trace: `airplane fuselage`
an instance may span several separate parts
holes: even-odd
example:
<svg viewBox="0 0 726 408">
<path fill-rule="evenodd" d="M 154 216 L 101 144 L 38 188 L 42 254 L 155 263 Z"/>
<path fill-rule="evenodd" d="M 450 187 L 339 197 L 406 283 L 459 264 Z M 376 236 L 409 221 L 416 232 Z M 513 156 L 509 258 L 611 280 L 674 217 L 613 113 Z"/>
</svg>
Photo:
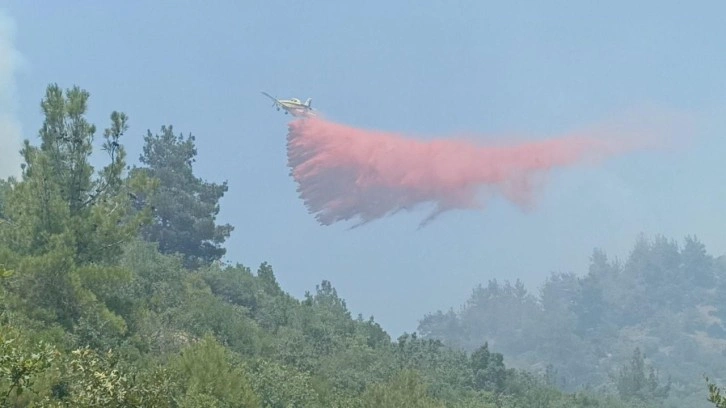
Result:
<svg viewBox="0 0 726 408">
<path fill-rule="evenodd" d="M 310 105 L 311 99 L 309 99 L 304 103 L 297 98 L 293 98 L 285 100 L 281 100 L 274 97 L 264 92 L 262 92 L 264 95 L 273 100 L 273 106 L 275 106 L 277 110 L 283 109 L 287 115 L 289 113 L 295 116 L 301 116 L 314 115 L 313 111 Z"/>
<path fill-rule="evenodd" d="M 312 114 L 312 109 L 304 105 L 300 104 L 281 102 L 278 111 L 281 107 L 284 110 L 286 114 L 289 113 L 295 116 L 302 116 Z"/>
</svg>

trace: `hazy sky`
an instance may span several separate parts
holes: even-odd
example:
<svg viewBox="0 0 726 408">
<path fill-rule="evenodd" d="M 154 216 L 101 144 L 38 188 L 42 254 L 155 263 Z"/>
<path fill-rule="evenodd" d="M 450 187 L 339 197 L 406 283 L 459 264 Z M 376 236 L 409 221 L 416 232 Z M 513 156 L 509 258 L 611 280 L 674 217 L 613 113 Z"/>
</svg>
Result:
<svg viewBox="0 0 726 408">
<path fill-rule="evenodd" d="M 38 2 L 10 0 L 0 20 L 0 142 L 9 143 L 3 120 L 20 122 L 25 137 L 36 143 L 41 119 L 39 103 L 49 82 L 66 88 L 76 84 L 91 92 L 89 117 L 102 131 L 113 109 L 129 114 L 131 127 L 124 141 L 135 164 L 147 129 L 155 131 L 166 124 L 197 137 L 196 173 L 207 180 L 230 182 L 220 220 L 237 228 L 227 244 L 228 260 L 254 267 L 265 260 L 271 263 L 283 288 L 298 297 L 328 278 L 354 314 L 372 315 L 394 336 L 414 330 L 423 314 L 463 304 L 474 285 L 493 279 L 523 279 L 534 292 L 551 271 L 585 273 L 592 249 L 599 246 L 612 256 L 626 257 L 638 234 L 662 234 L 678 240 L 695 233 L 713 254 L 726 253 L 724 204 L 726 188 L 723 158 L 726 147 L 726 4 L 722 2 L 630 1 L 591 2 L 375 1 L 362 2 L 232 1 L 123 2 L 74 1 Z M 348 223 L 322 228 L 306 211 L 287 168 L 285 144 L 288 118 L 271 108 L 261 90 L 283 97 L 314 98 L 313 105 L 332 119 L 352 126 L 409 133 L 423 138 L 448 137 L 464 131 L 503 143 L 509 133 L 544 138 L 647 109 L 666 121 L 676 114 L 690 117 L 694 127 L 678 134 L 678 148 L 630 154 L 606 161 L 602 166 L 566 168 L 551 173 L 535 210 L 526 213 L 498 198 L 484 211 L 450 211 L 423 229 L 416 228 L 430 207 L 389 217 L 350 231 Z M 16 158 L 5 143 L 0 149 L 0 172 Z M 22 55 L 23 65 L 7 63 L 13 47 Z"/>
<path fill-rule="evenodd" d="M 4 14 L 0 14 L 0 177 L 15 176 L 20 175 L 21 156 L 13 153 L 19 150 L 22 138 L 19 120 L 17 114 L 17 99 L 15 83 L 15 75 L 21 62 L 19 54 L 14 46 L 15 27 L 11 18 Z"/>
</svg>

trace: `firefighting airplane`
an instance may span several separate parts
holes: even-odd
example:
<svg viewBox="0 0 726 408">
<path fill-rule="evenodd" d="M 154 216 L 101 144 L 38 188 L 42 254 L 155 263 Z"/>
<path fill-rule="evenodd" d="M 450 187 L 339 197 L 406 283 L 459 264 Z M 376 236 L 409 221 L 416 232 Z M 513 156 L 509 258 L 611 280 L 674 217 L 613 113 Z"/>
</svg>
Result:
<svg viewBox="0 0 726 408">
<path fill-rule="evenodd" d="M 273 105 L 277 110 L 284 109 L 286 114 L 290 113 L 294 116 L 304 116 L 315 115 L 311 106 L 312 98 L 308 98 L 303 104 L 299 99 L 295 98 L 281 100 L 276 98 L 265 92 L 262 92 L 262 94 L 273 100 Z"/>
</svg>

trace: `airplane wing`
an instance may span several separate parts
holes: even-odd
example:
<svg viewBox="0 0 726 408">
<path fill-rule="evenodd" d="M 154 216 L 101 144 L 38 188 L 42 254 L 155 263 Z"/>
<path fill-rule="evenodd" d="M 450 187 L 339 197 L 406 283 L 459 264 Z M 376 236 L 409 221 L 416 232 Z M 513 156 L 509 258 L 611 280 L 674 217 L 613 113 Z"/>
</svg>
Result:
<svg viewBox="0 0 726 408">
<path fill-rule="evenodd" d="M 279 100 L 278 99 L 263 91 L 261 93 L 271 99 L 276 103 L 274 104 L 279 104 Z"/>
</svg>

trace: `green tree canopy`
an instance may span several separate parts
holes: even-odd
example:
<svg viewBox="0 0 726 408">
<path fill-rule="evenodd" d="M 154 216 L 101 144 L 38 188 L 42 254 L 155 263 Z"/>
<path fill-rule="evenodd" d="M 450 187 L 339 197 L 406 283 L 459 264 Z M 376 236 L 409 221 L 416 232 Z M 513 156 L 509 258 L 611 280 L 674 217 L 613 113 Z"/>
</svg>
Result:
<svg viewBox="0 0 726 408">
<path fill-rule="evenodd" d="M 148 167 L 134 169 L 160 181 L 160 187 L 146 199 L 153 208 L 153 222 L 141 230 L 145 239 L 159 244 L 160 251 L 164 253 L 179 253 L 183 255 L 185 266 L 191 268 L 207 265 L 222 258 L 227 250 L 221 246 L 234 229 L 230 224 L 216 225 L 216 217 L 220 210 L 219 201 L 228 190 L 227 181 L 219 184 L 204 181 L 193 174 L 193 166 L 197 152 L 194 141 L 195 137 L 191 134 L 186 138 L 174 135 L 172 126 L 161 126 L 161 134 L 153 134 L 149 130 L 144 138 L 145 142 L 140 161 Z"/>
<path fill-rule="evenodd" d="M 39 133 L 40 146 L 33 146 L 27 139 L 21 152 L 24 158 L 24 168 L 20 180 L 11 180 L 3 188 L 3 221 L 0 225 L 0 265 L 15 272 L 11 280 L 19 301 L 49 320 L 56 320 L 80 333 L 97 323 L 113 333 L 125 330 L 125 323 L 107 309 L 103 303 L 105 295 L 114 292 L 113 287 L 130 276 L 114 266 L 122 253 L 124 244 L 138 234 L 138 228 L 146 219 L 148 210 L 133 211 L 128 195 L 147 191 L 151 187 L 142 177 L 124 178 L 125 152 L 120 140 L 127 128 L 127 115 L 117 112 L 111 114 L 111 126 L 105 130 L 103 148 L 109 154 L 109 163 L 95 174 L 90 160 L 96 127 L 85 119 L 90 93 L 76 86 L 64 92 L 57 84 L 50 84 L 41 103 L 44 120 Z"/>
</svg>

